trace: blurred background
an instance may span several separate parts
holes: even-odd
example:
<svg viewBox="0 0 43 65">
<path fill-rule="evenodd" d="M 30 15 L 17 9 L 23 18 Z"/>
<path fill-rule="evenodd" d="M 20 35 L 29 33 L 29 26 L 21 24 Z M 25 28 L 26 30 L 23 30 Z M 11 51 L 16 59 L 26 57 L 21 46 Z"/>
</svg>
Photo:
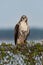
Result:
<svg viewBox="0 0 43 65">
<path fill-rule="evenodd" d="M 13 41 L 14 35 L 13 37 L 14 32 L 14 28 L 16 24 L 19 20 L 22 15 L 26 15 L 28 18 L 28 22 L 30 26 L 30 37 L 29 35 L 28 40 L 43 40 L 43 0 L 0 0 L 0 41 L 4 40 L 8 40 Z"/>
</svg>

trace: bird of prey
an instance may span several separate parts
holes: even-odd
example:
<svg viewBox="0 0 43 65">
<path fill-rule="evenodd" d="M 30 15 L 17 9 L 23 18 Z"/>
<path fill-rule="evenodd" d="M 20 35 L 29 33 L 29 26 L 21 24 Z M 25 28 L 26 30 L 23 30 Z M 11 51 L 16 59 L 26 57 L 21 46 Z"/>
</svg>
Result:
<svg viewBox="0 0 43 65">
<path fill-rule="evenodd" d="M 19 21 L 15 26 L 14 31 L 14 38 L 15 44 L 21 44 L 25 43 L 25 42 L 27 38 L 30 33 L 30 28 L 29 27 L 28 20 L 27 16 L 23 15 L 22 15 Z"/>
</svg>

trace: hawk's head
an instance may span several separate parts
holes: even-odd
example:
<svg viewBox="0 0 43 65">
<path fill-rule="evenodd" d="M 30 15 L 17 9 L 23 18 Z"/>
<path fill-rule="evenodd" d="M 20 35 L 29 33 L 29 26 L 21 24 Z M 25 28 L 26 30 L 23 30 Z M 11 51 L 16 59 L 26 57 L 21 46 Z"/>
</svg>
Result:
<svg viewBox="0 0 43 65">
<path fill-rule="evenodd" d="M 20 21 L 23 21 L 23 19 L 26 23 L 28 19 L 27 16 L 23 15 L 22 15 L 20 19 Z"/>
</svg>

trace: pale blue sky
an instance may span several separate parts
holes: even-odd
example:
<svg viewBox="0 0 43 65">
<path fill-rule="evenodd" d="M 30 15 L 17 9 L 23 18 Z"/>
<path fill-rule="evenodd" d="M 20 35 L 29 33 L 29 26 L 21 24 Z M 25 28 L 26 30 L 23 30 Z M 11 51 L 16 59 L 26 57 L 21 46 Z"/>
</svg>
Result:
<svg viewBox="0 0 43 65">
<path fill-rule="evenodd" d="M 19 21 L 21 15 L 25 14 L 25 16 L 26 14 L 29 20 L 30 27 L 34 27 L 43 28 L 43 0 L 0 0 L 0 29 L 3 28 L 14 28 L 15 24 Z"/>
</svg>

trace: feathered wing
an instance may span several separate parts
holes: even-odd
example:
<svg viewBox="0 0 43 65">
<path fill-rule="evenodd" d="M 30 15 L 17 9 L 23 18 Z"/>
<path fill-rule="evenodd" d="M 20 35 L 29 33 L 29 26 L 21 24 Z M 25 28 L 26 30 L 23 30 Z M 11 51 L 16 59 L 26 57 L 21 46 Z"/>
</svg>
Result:
<svg viewBox="0 0 43 65">
<path fill-rule="evenodd" d="M 25 41 L 27 40 L 27 39 L 30 34 L 30 27 L 28 25 L 27 34 Z"/>
<path fill-rule="evenodd" d="M 14 31 L 14 38 L 15 44 L 16 44 L 18 36 L 19 26 L 19 24 L 16 24 Z"/>
</svg>

